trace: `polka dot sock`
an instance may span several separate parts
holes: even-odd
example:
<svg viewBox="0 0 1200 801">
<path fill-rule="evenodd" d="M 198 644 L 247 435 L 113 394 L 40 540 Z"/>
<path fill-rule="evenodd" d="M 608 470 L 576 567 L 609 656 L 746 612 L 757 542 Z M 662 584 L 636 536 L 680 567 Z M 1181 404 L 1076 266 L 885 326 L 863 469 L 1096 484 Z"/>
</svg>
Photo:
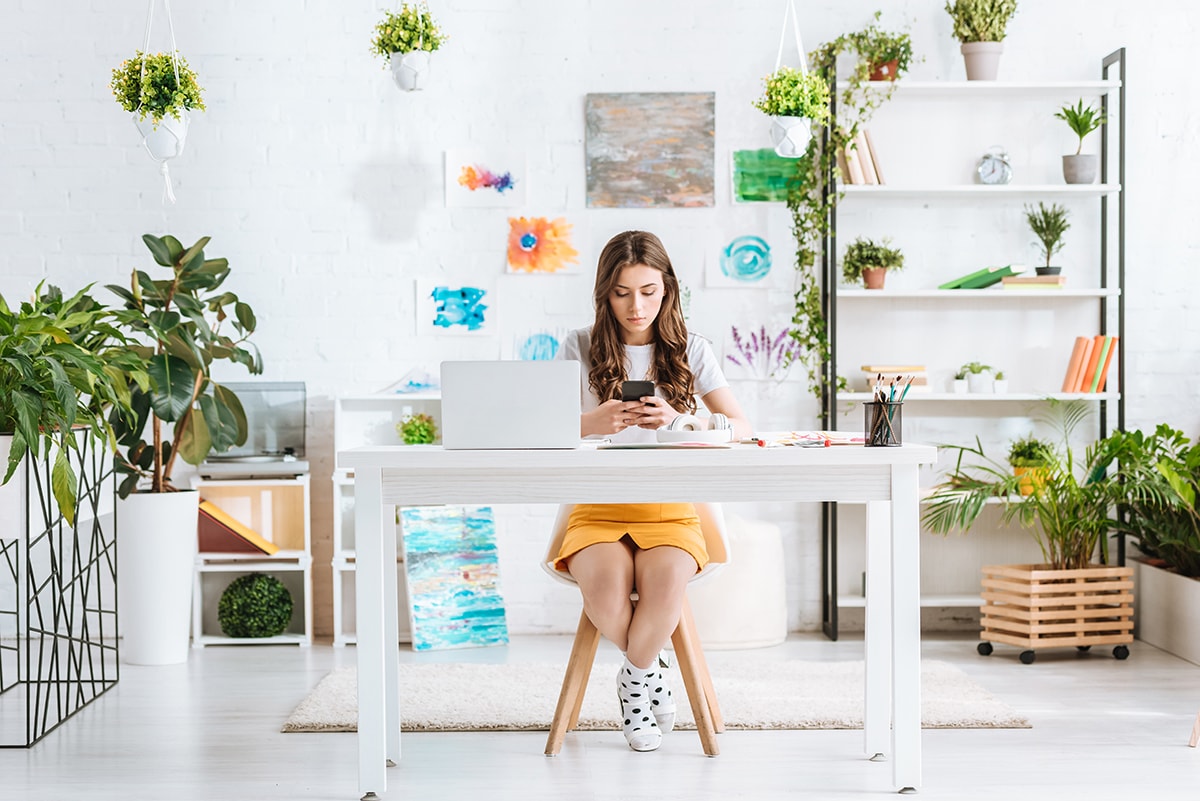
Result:
<svg viewBox="0 0 1200 801">
<path fill-rule="evenodd" d="M 676 702 L 659 664 L 655 664 L 653 668 L 654 672 L 647 682 L 651 708 L 660 729 L 664 734 L 672 731 L 676 714 Z"/>
<path fill-rule="evenodd" d="M 661 743 L 662 735 L 656 720 L 650 697 L 650 681 L 659 671 L 657 664 L 645 669 L 634 665 L 626 658 L 619 670 L 616 681 L 617 691 L 621 709 L 622 728 L 630 748 L 636 751 L 651 751 L 657 749 Z"/>
</svg>

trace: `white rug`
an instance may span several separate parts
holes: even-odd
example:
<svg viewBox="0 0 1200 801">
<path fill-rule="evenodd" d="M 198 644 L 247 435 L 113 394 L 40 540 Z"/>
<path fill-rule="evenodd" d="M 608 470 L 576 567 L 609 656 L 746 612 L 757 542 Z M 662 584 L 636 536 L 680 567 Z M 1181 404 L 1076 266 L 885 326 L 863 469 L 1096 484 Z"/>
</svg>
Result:
<svg viewBox="0 0 1200 801">
<path fill-rule="evenodd" d="M 407 731 L 549 730 L 566 665 L 541 663 L 493 664 L 403 664 L 399 667 L 402 728 Z M 709 666 L 727 729 L 829 729 L 862 728 L 863 662 L 748 661 Z M 925 728 L 1029 728 L 1029 722 L 978 685 L 959 669 L 941 661 L 922 662 L 922 720 Z M 329 672 L 283 724 L 282 732 L 356 731 L 357 708 L 355 667 L 345 667 Z M 580 716 L 579 729 L 617 729 L 617 704 L 614 688 L 617 663 L 594 666 Z M 679 705 L 677 727 L 694 729 L 693 717 L 679 675 L 669 677 Z"/>
</svg>

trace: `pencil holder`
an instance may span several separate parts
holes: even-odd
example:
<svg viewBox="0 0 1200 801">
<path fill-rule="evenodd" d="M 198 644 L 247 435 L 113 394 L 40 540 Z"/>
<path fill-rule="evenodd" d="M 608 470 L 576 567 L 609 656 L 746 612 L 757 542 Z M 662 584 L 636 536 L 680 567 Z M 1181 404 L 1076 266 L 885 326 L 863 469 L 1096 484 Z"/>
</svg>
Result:
<svg viewBox="0 0 1200 801">
<path fill-rule="evenodd" d="M 902 444 L 902 402 L 880 402 L 876 401 L 864 403 L 864 430 L 865 446 L 872 447 L 898 446 Z"/>
</svg>

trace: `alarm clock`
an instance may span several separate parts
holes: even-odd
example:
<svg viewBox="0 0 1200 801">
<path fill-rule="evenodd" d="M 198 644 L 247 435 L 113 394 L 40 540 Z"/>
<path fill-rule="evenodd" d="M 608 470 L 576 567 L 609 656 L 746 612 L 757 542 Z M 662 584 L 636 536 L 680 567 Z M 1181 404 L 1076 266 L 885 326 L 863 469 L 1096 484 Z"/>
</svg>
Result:
<svg viewBox="0 0 1200 801">
<path fill-rule="evenodd" d="M 989 185 L 998 185 L 1011 183 L 1012 177 L 1012 169 L 1006 152 L 1001 147 L 993 147 L 978 160 L 976 171 L 980 182 Z"/>
</svg>

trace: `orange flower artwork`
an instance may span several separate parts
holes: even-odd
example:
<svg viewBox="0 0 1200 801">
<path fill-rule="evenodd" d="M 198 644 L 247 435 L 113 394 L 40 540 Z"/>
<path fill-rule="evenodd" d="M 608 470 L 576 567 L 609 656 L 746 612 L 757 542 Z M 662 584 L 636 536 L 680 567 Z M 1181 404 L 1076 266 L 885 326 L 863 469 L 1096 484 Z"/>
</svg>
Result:
<svg viewBox="0 0 1200 801">
<path fill-rule="evenodd" d="M 543 217 L 523 218 L 509 218 L 510 230 L 508 239 L 507 258 L 510 273 L 556 273 L 569 271 L 568 265 L 579 265 L 578 252 L 570 243 L 572 225 L 563 218 L 552 220 Z"/>
</svg>

